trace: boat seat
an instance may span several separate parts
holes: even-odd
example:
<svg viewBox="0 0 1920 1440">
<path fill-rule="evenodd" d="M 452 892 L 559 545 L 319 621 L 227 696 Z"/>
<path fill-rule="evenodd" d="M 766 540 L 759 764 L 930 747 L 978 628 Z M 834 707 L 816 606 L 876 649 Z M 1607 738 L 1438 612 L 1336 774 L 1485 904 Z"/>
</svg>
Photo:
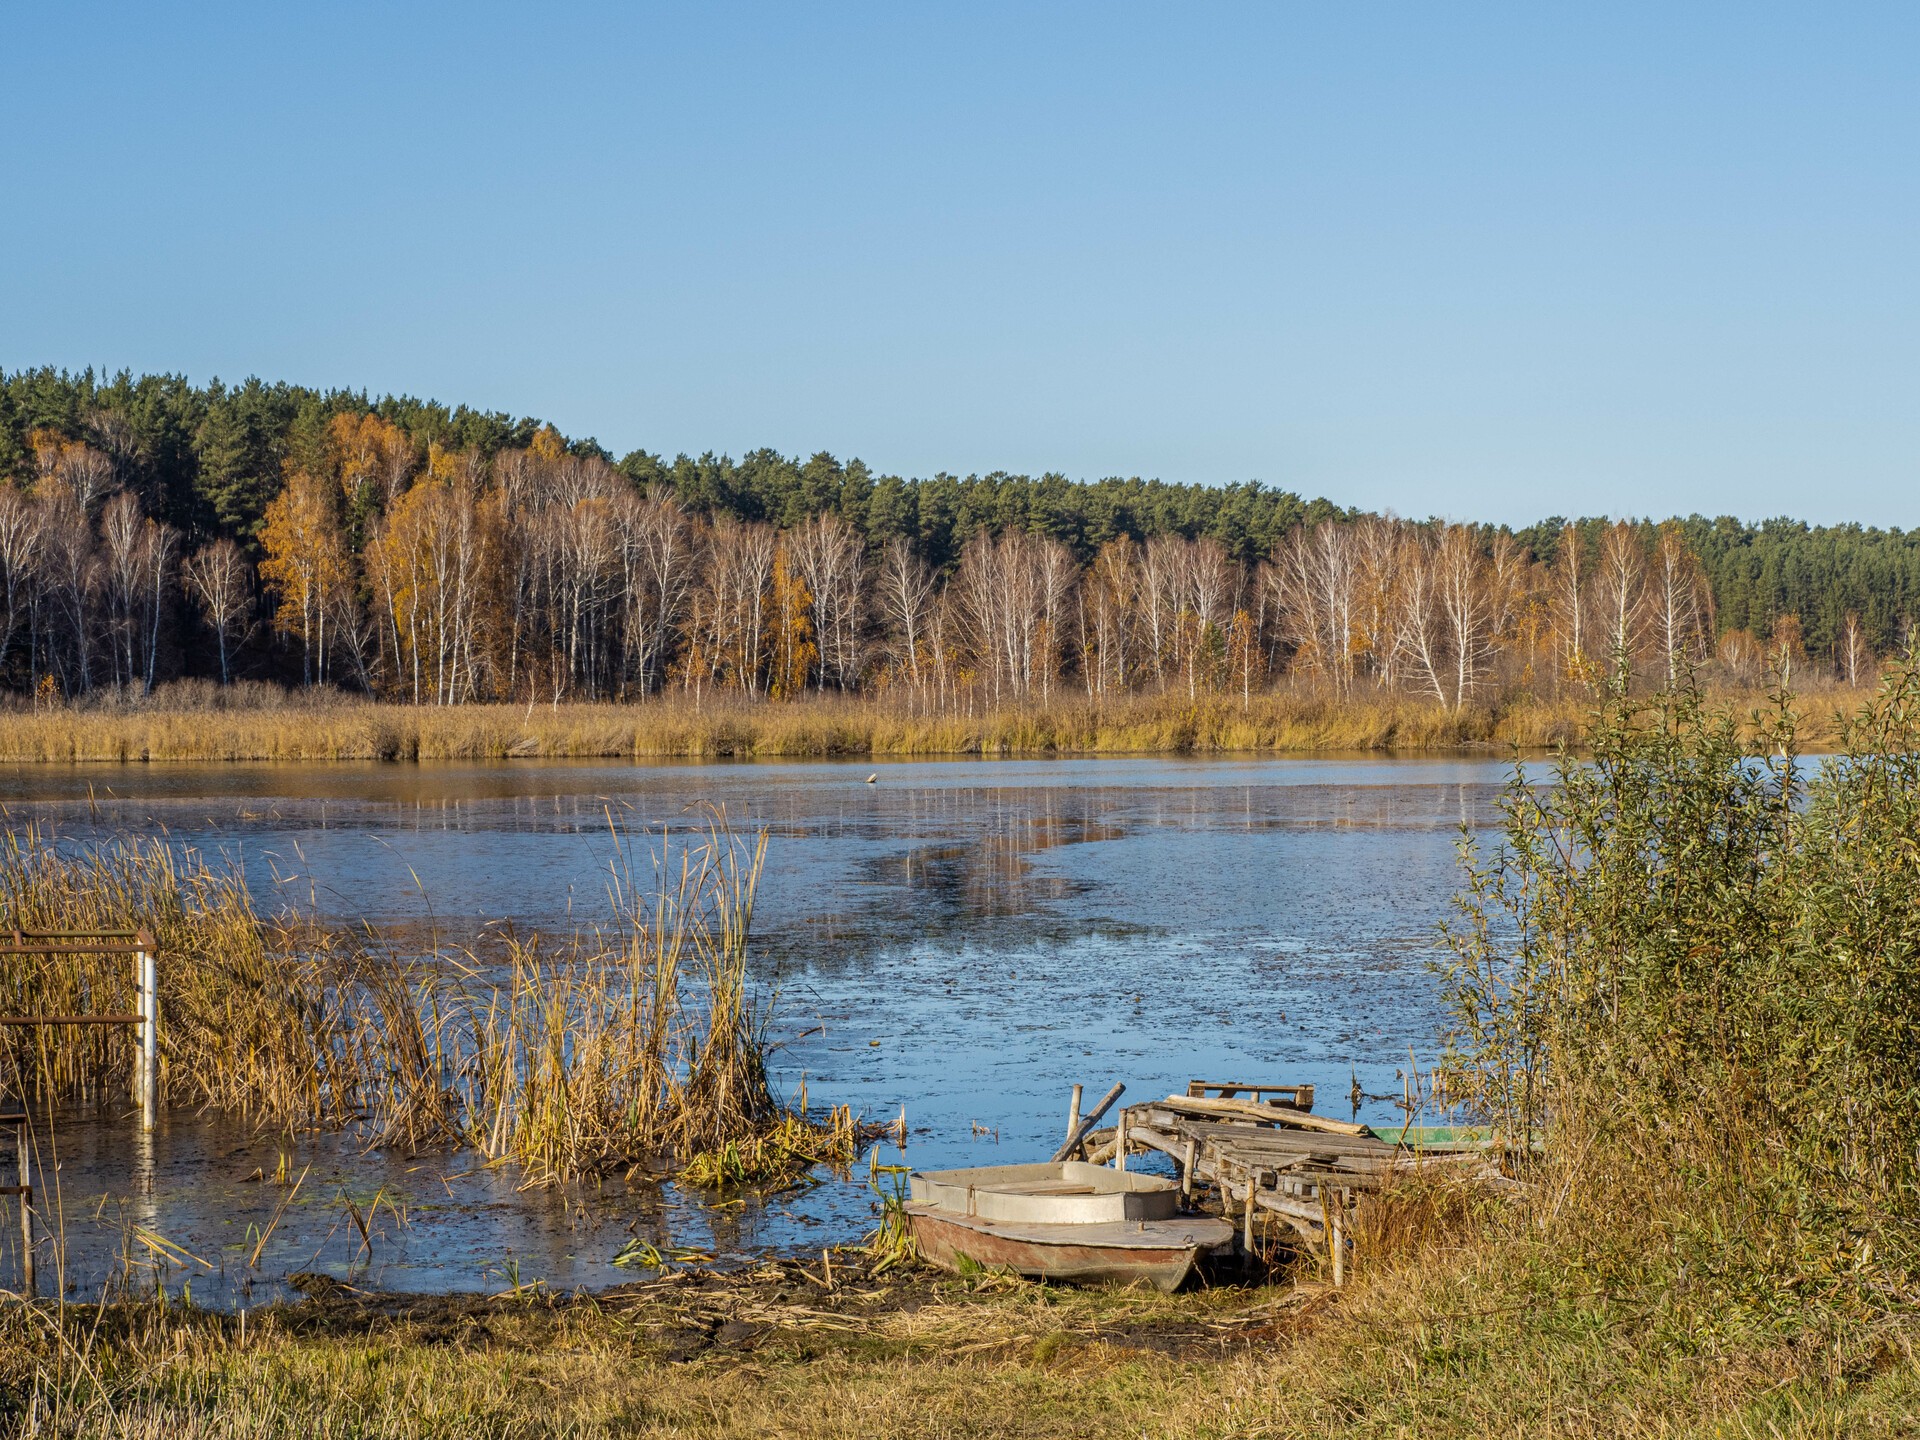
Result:
<svg viewBox="0 0 1920 1440">
<path fill-rule="evenodd" d="M 997 1184 L 987 1188 L 999 1193 L 1032 1196 L 1060 1196 L 1093 1195 L 1099 1193 L 1095 1187 L 1068 1181 L 1034 1181 Z"/>
</svg>

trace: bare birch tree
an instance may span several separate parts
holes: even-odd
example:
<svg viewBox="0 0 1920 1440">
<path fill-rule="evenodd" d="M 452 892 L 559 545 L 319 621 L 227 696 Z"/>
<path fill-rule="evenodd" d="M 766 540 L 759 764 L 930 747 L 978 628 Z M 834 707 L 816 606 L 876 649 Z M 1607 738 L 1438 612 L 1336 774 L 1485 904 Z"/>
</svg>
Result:
<svg viewBox="0 0 1920 1440">
<path fill-rule="evenodd" d="M 182 579 L 215 641 L 222 685 L 231 683 L 231 656 L 251 629 L 251 571 L 235 542 L 223 538 L 195 552 L 182 566 Z"/>
<path fill-rule="evenodd" d="M 138 674 L 136 651 L 141 631 L 139 599 L 142 587 L 142 568 L 139 553 L 144 518 L 137 498 L 128 490 L 116 491 L 102 508 L 99 525 L 102 587 L 105 601 L 108 647 L 114 683 L 131 685 Z"/>
<path fill-rule="evenodd" d="M 1176 535 L 1158 534 L 1149 537 L 1142 547 L 1137 574 L 1139 582 L 1137 601 L 1139 609 L 1144 668 L 1150 669 L 1156 682 L 1164 683 L 1167 663 L 1172 647 L 1172 632 L 1177 611 L 1176 577 L 1185 542 Z"/>
<path fill-rule="evenodd" d="M 1441 696 L 1451 709 L 1460 710 L 1471 700 L 1491 664 L 1504 610 L 1497 571 L 1481 551 L 1479 539 L 1472 527 L 1452 523 L 1442 529 L 1430 557 L 1442 628 L 1442 645 L 1451 673 L 1451 694 Z"/>
<path fill-rule="evenodd" d="M 833 512 L 821 512 L 795 526 L 788 538 L 792 558 L 811 595 L 814 640 L 818 651 L 817 687 L 823 690 L 830 681 L 837 689 L 850 690 L 858 679 L 864 551 L 859 537 L 845 520 Z"/>
<path fill-rule="evenodd" d="M 1549 586 L 1551 619 L 1559 657 L 1556 678 L 1579 681 L 1586 677 L 1589 657 L 1586 623 L 1590 604 L 1590 576 L 1583 537 L 1574 525 L 1562 527 L 1554 555 Z"/>
<path fill-rule="evenodd" d="M 1269 576 L 1283 633 L 1294 648 L 1297 663 L 1325 680 L 1336 695 L 1351 693 L 1355 655 L 1359 648 L 1360 583 L 1362 576 L 1351 528 L 1325 520 L 1311 529 L 1298 528 L 1277 546 Z"/>
<path fill-rule="evenodd" d="M 1439 577 L 1433 538 L 1411 527 L 1401 536 L 1396 567 L 1398 577 L 1396 644 L 1413 684 L 1446 705 L 1450 695 Z"/>
<path fill-rule="evenodd" d="M 1710 627 L 1706 614 L 1706 583 L 1699 564 L 1676 525 L 1662 525 L 1654 556 L 1651 604 L 1656 635 L 1666 661 L 1666 678 L 1671 685 L 1678 677 L 1683 667 L 1701 657 Z"/>
<path fill-rule="evenodd" d="M 633 496 L 630 492 L 617 510 L 623 568 L 627 578 L 626 646 L 633 662 L 639 691 L 650 694 L 664 683 L 678 632 L 683 622 L 697 564 L 694 530 L 684 509 L 669 495 Z"/>
<path fill-rule="evenodd" d="M 1081 648 L 1083 676 L 1091 696 L 1127 690 L 1134 682 L 1140 612 L 1139 547 L 1124 534 L 1108 542 L 1097 555 L 1081 591 L 1085 623 Z"/>
<path fill-rule="evenodd" d="M 709 638 L 711 676 L 717 681 L 737 688 L 753 699 L 762 692 L 767 642 L 767 604 L 777 536 L 772 526 L 722 515 L 713 520 L 708 547 L 709 561 L 703 595 Z"/>
<path fill-rule="evenodd" d="M 1875 666 L 1875 661 L 1867 642 L 1858 612 L 1849 610 L 1845 616 L 1837 644 L 1838 667 L 1849 688 L 1858 688 L 1864 676 L 1870 676 Z M 5 653 L 0 648 L 0 657 Z"/>
<path fill-rule="evenodd" d="M 1366 658 L 1376 684 L 1391 691 L 1401 683 L 1403 663 L 1397 612 L 1400 604 L 1398 562 L 1406 526 L 1390 516 L 1366 516 L 1353 527 L 1356 602 L 1352 645 Z"/>
<path fill-rule="evenodd" d="M 889 638 L 895 673 L 906 678 L 921 701 L 926 698 L 926 651 L 937 589 L 933 574 L 903 537 L 890 539 L 882 554 L 878 579 L 877 600 Z"/>
<path fill-rule="evenodd" d="M 68 487 L 56 483 L 39 499 L 40 539 L 37 555 L 36 597 L 42 616 L 43 646 L 36 647 L 66 695 L 80 694 L 93 688 L 97 614 L 102 570 L 85 510 Z"/>
<path fill-rule="evenodd" d="M 13 643 L 29 614 L 28 593 L 32 585 L 40 538 L 40 516 L 34 503 L 16 487 L 0 482 L 0 675 L 4 674 Z"/>
<path fill-rule="evenodd" d="M 1595 610 L 1612 663 L 1630 666 L 1642 647 L 1642 631 L 1647 607 L 1646 550 L 1638 529 L 1624 520 L 1609 526 L 1602 534 L 1592 588 Z"/>
</svg>

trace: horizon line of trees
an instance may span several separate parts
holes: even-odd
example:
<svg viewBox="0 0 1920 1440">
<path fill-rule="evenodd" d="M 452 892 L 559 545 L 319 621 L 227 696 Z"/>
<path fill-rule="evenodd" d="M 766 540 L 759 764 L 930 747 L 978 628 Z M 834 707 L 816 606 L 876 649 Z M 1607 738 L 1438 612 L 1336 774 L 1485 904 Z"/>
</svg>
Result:
<svg viewBox="0 0 1920 1440">
<path fill-rule="evenodd" d="M 537 422 L 400 398 L 264 384 L 194 387 L 178 376 L 103 377 L 41 369 L 0 375 L 0 684 L 62 698 L 189 675 L 337 684 L 409 703 L 635 698 L 672 689 L 783 699 L 810 692 L 890 692 L 932 708 L 1153 691 L 1250 695 L 1284 677 L 1345 697 L 1364 692 L 1422 694 L 1454 709 L 1518 687 L 1553 696 L 1588 683 L 1599 659 L 1625 653 L 1650 680 L 1702 665 L 1742 684 L 1819 669 L 1851 685 L 1872 678 L 1883 656 L 1906 650 L 1920 582 L 1920 534 L 1789 522 L 1549 520 L 1521 530 L 1358 513 L 1254 483 L 1227 487 L 999 475 L 902 480 L 831 458 L 613 456 Z"/>
</svg>

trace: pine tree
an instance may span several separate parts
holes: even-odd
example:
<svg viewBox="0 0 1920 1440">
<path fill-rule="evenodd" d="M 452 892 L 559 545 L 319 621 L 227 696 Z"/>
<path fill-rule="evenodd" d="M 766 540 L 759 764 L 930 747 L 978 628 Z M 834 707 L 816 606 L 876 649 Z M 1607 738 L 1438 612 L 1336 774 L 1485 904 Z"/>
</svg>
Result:
<svg viewBox="0 0 1920 1440">
<path fill-rule="evenodd" d="M 195 438 L 199 462 L 196 491 L 207 516 L 220 533 L 231 535 L 250 546 L 254 543 L 269 499 L 274 491 L 276 478 L 264 438 L 230 395 L 220 392 L 216 383 L 214 398 Z"/>
</svg>

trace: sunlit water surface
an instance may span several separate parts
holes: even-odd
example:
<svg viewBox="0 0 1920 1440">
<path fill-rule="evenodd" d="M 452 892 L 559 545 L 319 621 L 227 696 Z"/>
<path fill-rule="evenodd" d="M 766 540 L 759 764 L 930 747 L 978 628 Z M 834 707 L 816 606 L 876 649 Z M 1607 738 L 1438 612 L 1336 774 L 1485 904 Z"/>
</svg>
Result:
<svg viewBox="0 0 1920 1440">
<path fill-rule="evenodd" d="M 1389 1119 L 1410 1054 L 1431 1063 L 1441 1022 L 1430 964 L 1455 885 L 1460 829 L 1485 827 L 1509 765 L 1480 759 L 1185 760 L 1141 759 L 878 764 L 255 766 L 0 770 L 10 824 L 39 821 L 72 841 L 164 832 L 176 844 L 241 862 L 261 902 L 463 942 L 501 922 L 552 929 L 605 922 L 621 830 L 631 858 L 646 855 L 645 829 L 699 823 L 704 805 L 723 804 L 735 828 L 771 833 L 754 934 L 759 978 L 776 991 L 777 1083 L 882 1119 L 906 1109 L 909 1147 L 880 1158 L 925 1167 L 1044 1158 L 1059 1141 L 1073 1082 L 1096 1095 L 1117 1078 L 1133 1099 L 1178 1090 L 1191 1078 L 1315 1083 L 1321 1110 L 1346 1114 L 1357 1077 L 1364 1118 Z M 177 1112 L 147 1141 L 121 1116 L 64 1122 L 56 1132 L 66 1288 L 83 1296 L 157 1254 L 149 1236 L 179 1248 L 159 1269 L 198 1299 L 237 1304 L 279 1293 L 287 1274 L 318 1271 L 366 1288 L 420 1290 L 594 1287 L 633 1277 L 611 1260 L 631 1235 L 728 1258 L 856 1240 L 873 1221 L 866 1175 L 720 1208 L 652 1187 L 520 1191 L 511 1172 L 478 1170 L 472 1155 L 368 1153 L 343 1136 L 288 1141 Z M 283 1160 L 306 1178 L 292 1205 L 271 1178 Z M 256 1266 L 247 1263 L 280 1208 Z"/>
</svg>

